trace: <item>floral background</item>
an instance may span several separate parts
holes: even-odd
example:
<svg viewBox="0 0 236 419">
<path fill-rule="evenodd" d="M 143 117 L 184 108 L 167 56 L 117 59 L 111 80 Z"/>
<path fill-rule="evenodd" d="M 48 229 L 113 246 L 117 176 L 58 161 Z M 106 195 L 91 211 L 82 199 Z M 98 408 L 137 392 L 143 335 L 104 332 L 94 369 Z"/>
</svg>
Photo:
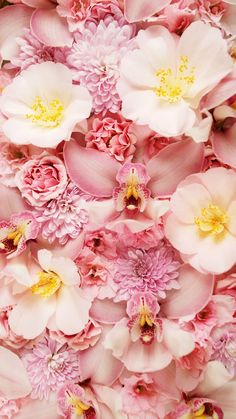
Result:
<svg viewBox="0 0 236 419">
<path fill-rule="evenodd" d="M 15 0 L 1 1 L 0 18 L 0 283 L 0 418 L 24 419 L 236 419 L 236 336 L 235 313 L 236 275 L 236 0 L 197 0 Z"/>
</svg>

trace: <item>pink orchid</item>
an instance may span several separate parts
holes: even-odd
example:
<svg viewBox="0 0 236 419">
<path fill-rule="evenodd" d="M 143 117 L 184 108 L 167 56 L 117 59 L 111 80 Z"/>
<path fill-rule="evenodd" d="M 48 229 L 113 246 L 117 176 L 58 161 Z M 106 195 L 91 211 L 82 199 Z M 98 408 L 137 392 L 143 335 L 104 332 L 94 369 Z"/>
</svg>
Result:
<svg viewBox="0 0 236 419">
<path fill-rule="evenodd" d="M 171 3 L 171 0 L 151 0 L 153 1 L 147 0 L 124 0 L 124 2 L 125 16 L 128 22 L 134 22 L 138 21 L 145 20 L 163 9 L 169 4 Z"/>
<path fill-rule="evenodd" d="M 28 255 L 22 255 L 15 258 L 10 261 L 5 268 L 5 272 L 16 280 L 22 287 L 16 287 L 15 296 L 17 301 L 9 316 L 9 325 L 13 332 L 27 339 L 32 339 L 38 336 L 45 330 L 46 326 L 53 330 L 60 330 L 68 335 L 80 332 L 86 324 L 89 318 L 89 310 L 92 302 L 84 294 L 79 287 L 80 283 L 80 277 L 75 264 L 71 259 L 55 255 L 46 249 L 38 251 L 38 264 Z"/>
<path fill-rule="evenodd" d="M 98 198 L 98 200 L 87 203 L 85 208 L 90 212 L 91 219 L 94 223 L 101 224 L 107 221 L 107 228 L 118 232 L 125 224 L 133 232 L 137 232 L 152 226 L 168 209 L 168 201 L 156 199 L 156 196 L 165 197 L 174 191 L 179 181 L 189 173 L 195 172 L 198 167 L 202 165 L 203 149 L 201 144 L 195 144 L 189 139 L 178 143 L 172 144 L 151 159 L 145 166 L 141 163 L 125 163 L 123 166 L 105 153 L 82 147 L 75 141 L 70 141 L 64 148 L 65 163 L 71 179 L 84 191 Z M 183 161 L 183 153 L 193 154 L 193 158 Z"/>
<path fill-rule="evenodd" d="M 36 238 L 39 232 L 39 226 L 31 212 L 27 211 L 14 215 L 11 216 L 10 221 L 0 221 L 0 253 L 7 255 L 7 258 L 11 258 L 17 256 L 21 253 L 26 249 L 27 241 L 31 240 Z"/>
</svg>

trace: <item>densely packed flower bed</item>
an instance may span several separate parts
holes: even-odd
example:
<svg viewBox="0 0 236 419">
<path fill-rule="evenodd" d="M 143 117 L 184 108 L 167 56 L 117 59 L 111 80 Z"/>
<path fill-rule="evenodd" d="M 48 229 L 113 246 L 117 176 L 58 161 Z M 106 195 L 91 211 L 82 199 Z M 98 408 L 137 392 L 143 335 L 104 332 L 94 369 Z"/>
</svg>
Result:
<svg viewBox="0 0 236 419">
<path fill-rule="evenodd" d="M 0 276 L 0 417 L 4 419 L 236 419 L 236 332 L 235 317 L 236 269 L 236 0 L 13 0 L 1 3 L 0 18 Z"/>
</svg>

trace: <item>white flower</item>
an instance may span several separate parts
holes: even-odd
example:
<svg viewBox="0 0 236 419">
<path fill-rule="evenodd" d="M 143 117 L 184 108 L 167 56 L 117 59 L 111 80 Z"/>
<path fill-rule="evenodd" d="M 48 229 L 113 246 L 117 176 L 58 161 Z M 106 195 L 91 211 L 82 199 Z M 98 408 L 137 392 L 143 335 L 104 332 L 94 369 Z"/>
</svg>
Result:
<svg viewBox="0 0 236 419">
<path fill-rule="evenodd" d="M 14 144 L 31 144 L 41 147 L 55 147 L 63 140 L 69 140 L 72 132 L 76 124 L 89 116 L 91 111 L 92 103 L 91 97 L 87 89 L 81 86 L 76 86 L 72 84 L 72 73 L 64 64 L 49 62 L 33 65 L 16 77 L 11 84 L 5 88 L 0 99 L 0 109 L 7 118 L 2 127 L 4 133 Z"/>
<path fill-rule="evenodd" d="M 121 63 L 121 77 L 116 88 L 122 100 L 122 112 L 125 117 L 133 120 L 140 124 L 148 124 L 150 128 L 164 136 L 173 136 L 185 133 L 192 128 L 196 120 L 196 111 L 202 97 L 207 93 L 225 76 L 231 71 L 233 65 L 232 60 L 227 51 L 227 44 L 219 30 L 201 22 L 193 22 L 179 38 L 172 34 L 165 28 L 161 26 L 153 26 L 139 32 L 137 39 L 139 48 L 126 54 Z"/>
</svg>

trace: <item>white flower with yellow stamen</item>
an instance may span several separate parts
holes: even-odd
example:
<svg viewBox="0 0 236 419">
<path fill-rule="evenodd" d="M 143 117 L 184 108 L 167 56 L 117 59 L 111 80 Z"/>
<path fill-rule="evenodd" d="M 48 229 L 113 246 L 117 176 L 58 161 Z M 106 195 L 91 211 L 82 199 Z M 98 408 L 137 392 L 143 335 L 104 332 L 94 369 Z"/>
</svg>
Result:
<svg viewBox="0 0 236 419">
<path fill-rule="evenodd" d="M 5 88 L 0 99 L 0 110 L 7 119 L 2 126 L 5 135 L 9 138 L 11 142 L 18 144 L 31 144 L 41 147 L 54 148 L 63 140 L 69 140 L 72 132 L 76 125 L 90 115 L 92 104 L 92 99 L 87 89 L 81 86 L 72 84 L 72 73 L 64 64 L 49 62 L 44 63 L 33 65 L 14 79 L 12 83 Z"/>
<path fill-rule="evenodd" d="M 122 100 L 122 112 L 125 117 L 138 123 L 148 125 L 151 129 L 166 137 L 187 133 L 197 122 L 197 112 L 199 108 L 201 98 L 220 82 L 219 81 L 231 71 L 233 65 L 232 60 L 227 51 L 227 44 L 219 30 L 199 21 L 191 24 L 184 32 L 180 38 L 169 32 L 164 26 L 152 26 L 145 30 L 140 30 L 137 36 L 138 49 L 128 52 L 121 62 L 120 77 L 117 87 L 118 92 Z"/>
</svg>

